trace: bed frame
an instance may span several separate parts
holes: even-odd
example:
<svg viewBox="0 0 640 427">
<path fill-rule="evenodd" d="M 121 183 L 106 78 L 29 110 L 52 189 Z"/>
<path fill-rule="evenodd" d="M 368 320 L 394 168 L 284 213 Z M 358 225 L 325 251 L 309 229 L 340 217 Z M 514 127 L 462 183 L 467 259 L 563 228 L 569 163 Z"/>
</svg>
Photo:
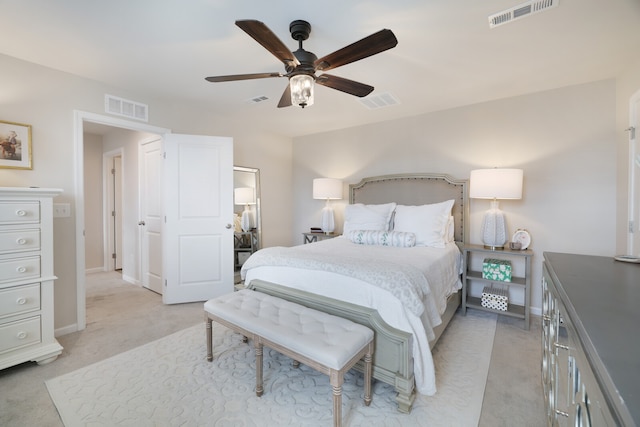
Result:
<svg viewBox="0 0 640 427">
<path fill-rule="evenodd" d="M 253 280 L 247 287 L 312 308 L 345 318 L 370 327 L 375 332 L 375 345 L 373 377 L 393 386 L 398 394 L 396 398 L 399 412 L 410 412 L 416 394 L 412 352 L 412 334 L 390 327 L 380 316 L 376 310 L 356 305 L 295 289 L 259 280 Z M 460 245 L 468 240 L 468 220 L 469 216 L 468 195 L 468 180 L 455 180 L 446 174 L 398 174 L 364 178 L 358 183 L 349 186 L 349 203 L 378 204 L 392 202 L 405 205 L 420 205 L 454 199 L 453 214 L 456 228 L 454 234 L 456 242 Z M 460 291 L 450 297 L 445 312 L 442 317 L 443 323 L 434 329 L 435 339 L 429 343 L 433 347 L 455 313 L 461 302 Z M 365 368 L 361 361 L 355 367 L 361 371 Z"/>
</svg>

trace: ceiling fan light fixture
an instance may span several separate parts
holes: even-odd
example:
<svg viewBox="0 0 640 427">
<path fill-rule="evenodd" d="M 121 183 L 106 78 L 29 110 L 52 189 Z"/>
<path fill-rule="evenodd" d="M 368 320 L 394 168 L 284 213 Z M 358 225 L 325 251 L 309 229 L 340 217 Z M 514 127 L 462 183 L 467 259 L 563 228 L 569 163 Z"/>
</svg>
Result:
<svg viewBox="0 0 640 427">
<path fill-rule="evenodd" d="M 315 80 L 312 75 L 304 74 L 297 74 L 289 78 L 292 105 L 298 105 L 304 108 L 313 105 L 314 101 L 314 90 Z"/>
</svg>

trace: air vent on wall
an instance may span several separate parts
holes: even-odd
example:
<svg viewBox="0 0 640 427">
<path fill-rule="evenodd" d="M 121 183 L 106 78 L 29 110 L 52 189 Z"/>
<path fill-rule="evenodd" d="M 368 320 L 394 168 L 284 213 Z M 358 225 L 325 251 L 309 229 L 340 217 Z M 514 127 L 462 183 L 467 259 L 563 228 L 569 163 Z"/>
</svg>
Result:
<svg viewBox="0 0 640 427">
<path fill-rule="evenodd" d="M 105 111 L 108 113 L 147 122 L 148 120 L 148 106 L 144 104 L 105 94 Z"/>
<path fill-rule="evenodd" d="M 390 106 L 399 104 L 399 102 L 394 96 L 389 93 L 382 93 L 377 95 L 371 95 L 364 98 L 360 98 L 359 101 L 363 104 L 370 109 L 376 109 Z"/>
<path fill-rule="evenodd" d="M 501 12 L 491 15 L 488 19 L 490 28 L 493 28 L 530 15 L 538 13 L 558 6 L 559 0 L 532 0 Z"/>
</svg>

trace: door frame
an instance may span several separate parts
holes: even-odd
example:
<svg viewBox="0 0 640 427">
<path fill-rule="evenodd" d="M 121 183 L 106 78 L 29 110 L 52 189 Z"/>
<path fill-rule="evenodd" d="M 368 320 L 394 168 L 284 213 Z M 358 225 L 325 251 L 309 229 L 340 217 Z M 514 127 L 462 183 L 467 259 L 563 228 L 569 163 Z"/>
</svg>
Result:
<svg viewBox="0 0 640 427">
<path fill-rule="evenodd" d="M 631 96 L 629 106 L 629 128 L 626 129 L 628 133 L 629 152 L 628 177 L 628 206 L 627 231 L 627 254 L 636 256 L 640 255 L 640 248 L 635 246 L 635 242 L 638 238 L 635 233 L 640 233 L 640 224 L 635 220 L 640 206 L 640 200 L 636 199 L 637 194 L 640 194 L 640 188 L 636 188 L 636 166 L 635 162 L 640 154 L 640 143 L 638 134 L 640 126 L 639 120 L 640 114 L 640 89 Z"/>
<path fill-rule="evenodd" d="M 84 232 L 85 228 L 84 207 L 84 123 L 88 122 L 135 131 L 153 133 L 160 135 L 172 133 L 171 129 L 154 126 L 144 123 L 131 121 L 78 110 L 74 110 L 74 141 L 75 163 L 75 202 L 76 224 L 76 291 L 77 295 L 76 302 L 76 331 L 86 329 L 86 314 L 85 251 Z"/>
</svg>

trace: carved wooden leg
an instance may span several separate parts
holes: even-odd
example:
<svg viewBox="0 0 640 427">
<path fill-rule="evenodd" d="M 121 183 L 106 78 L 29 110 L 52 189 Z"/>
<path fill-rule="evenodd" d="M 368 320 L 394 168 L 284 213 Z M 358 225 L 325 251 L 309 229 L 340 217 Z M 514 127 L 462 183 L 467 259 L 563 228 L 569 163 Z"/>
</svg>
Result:
<svg viewBox="0 0 640 427">
<path fill-rule="evenodd" d="M 206 321 L 206 334 L 207 354 L 207 358 L 208 362 L 213 360 L 212 351 L 212 321 L 207 316 Z"/>
<path fill-rule="evenodd" d="M 256 358 L 256 396 L 260 397 L 263 393 L 263 346 L 259 339 L 254 338 L 254 343 Z"/>
<path fill-rule="evenodd" d="M 342 416 L 341 412 L 342 406 L 341 400 L 342 396 L 342 385 L 333 385 L 333 413 L 334 427 L 340 427 L 341 425 Z"/>
<path fill-rule="evenodd" d="M 329 376 L 333 391 L 333 413 L 334 427 L 340 427 L 342 419 L 342 385 L 344 381 L 344 372 L 331 369 Z"/>
<path fill-rule="evenodd" d="M 364 402 L 366 406 L 369 406 L 372 400 L 371 392 L 372 370 L 372 356 L 371 354 L 373 350 L 373 345 L 370 343 L 368 351 L 365 355 L 364 359 L 365 365 L 365 387 Z"/>
</svg>

